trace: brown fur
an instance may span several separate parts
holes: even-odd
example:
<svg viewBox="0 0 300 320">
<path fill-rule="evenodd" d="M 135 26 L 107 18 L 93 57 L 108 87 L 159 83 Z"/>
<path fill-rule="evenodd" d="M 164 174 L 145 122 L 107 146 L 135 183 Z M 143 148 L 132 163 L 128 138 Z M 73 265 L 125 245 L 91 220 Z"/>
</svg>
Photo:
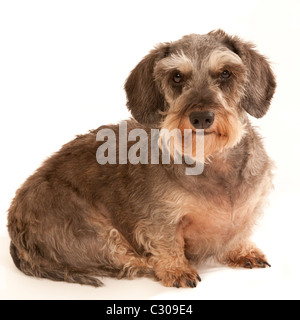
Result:
<svg viewBox="0 0 300 320">
<path fill-rule="evenodd" d="M 128 131 L 137 128 L 144 128 L 150 134 L 150 128 L 185 129 L 195 129 L 189 120 L 189 115 L 196 110 L 214 112 L 215 119 L 211 127 L 205 130 L 205 166 L 203 174 L 198 176 L 186 176 L 185 171 L 186 165 L 140 164 L 99 165 L 96 160 L 96 151 L 102 143 L 95 140 L 99 129 L 109 128 L 115 130 L 118 144 L 118 125 L 105 126 L 78 137 L 46 161 L 24 184 L 17 192 L 8 212 L 8 228 L 11 239 L 11 254 L 16 266 L 27 275 L 96 286 L 103 285 L 97 277 L 109 276 L 118 278 L 140 276 L 151 276 L 161 281 L 164 286 L 195 287 L 200 279 L 194 266 L 211 256 L 222 263 L 236 267 L 264 267 L 268 264 L 263 253 L 248 241 L 254 224 L 261 212 L 272 183 L 272 164 L 265 151 L 259 136 L 248 120 L 246 112 L 256 117 L 262 117 L 267 111 L 276 86 L 273 74 L 266 59 L 254 50 L 252 45 L 227 35 L 221 30 L 204 35 L 189 35 L 178 41 L 159 45 L 144 58 L 131 73 L 125 84 L 128 100 L 128 106 L 136 120 L 127 121 Z M 175 73 L 182 73 L 184 82 L 178 85 L 171 81 Z M 231 77 L 226 81 L 221 80 L 220 75 L 224 70 L 230 71 Z M 128 150 L 134 143 L 128 142 Z"/>
</svg>

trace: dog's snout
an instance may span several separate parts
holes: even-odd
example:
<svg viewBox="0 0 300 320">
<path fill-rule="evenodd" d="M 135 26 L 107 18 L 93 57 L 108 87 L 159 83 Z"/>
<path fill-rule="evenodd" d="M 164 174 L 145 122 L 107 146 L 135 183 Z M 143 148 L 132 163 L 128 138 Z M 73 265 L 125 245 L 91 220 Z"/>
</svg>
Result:
<svg viewBox="0 0 300 320">
<path fill-rule="evenodd" d="M 214 113 L 209 111 L 204 111 L 206 112 L 195 112 L 191 113 L 189 118 L 191 123 L 194 127 L 196 129 L 207 129 L 213 124 L 214 120 Z"/>
</svg>

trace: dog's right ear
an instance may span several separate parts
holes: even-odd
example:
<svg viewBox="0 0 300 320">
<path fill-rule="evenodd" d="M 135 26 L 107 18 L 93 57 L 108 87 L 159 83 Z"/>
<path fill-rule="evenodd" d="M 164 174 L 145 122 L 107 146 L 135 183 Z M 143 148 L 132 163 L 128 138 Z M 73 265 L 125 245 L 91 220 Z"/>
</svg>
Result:
<svg viewBox="0 0 300 320">
<path fill-rule="evenodd" d="M 153 75 L 155 66 L 158 61 L 168 56 L 170 48 L 169 43 L 165 43 L 159 45 L 146 56 L 135 68 L 131 73 L 125 83 L 125 89 L 127 96 L 127 106 L 133 116 L 139 123 L 150 126 L 157 126 L 162 119 L 161 112 L 164 111 L 165 101 L 164 96 L 163 96 Z"/>
</svg>

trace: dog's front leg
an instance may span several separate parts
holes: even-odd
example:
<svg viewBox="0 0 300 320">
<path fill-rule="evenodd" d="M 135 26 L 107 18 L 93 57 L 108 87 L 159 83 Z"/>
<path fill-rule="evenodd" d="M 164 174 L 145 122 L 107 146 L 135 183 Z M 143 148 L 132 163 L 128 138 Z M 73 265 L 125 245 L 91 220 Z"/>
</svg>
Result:
<svg viewBox="0 0 300 320">
<path fill-rule="evenodd" d="M 184 240 L 181 225 L 173 229 L 173 227 L 167 228 L 164 231 L 165 236 L 153 244 L 155 248 L 150 259 L 151 263 L 153 266 L 156 277 L 161 281 L 164 286 L 169 287 L 175 287 L 194 288 L 201 280 L 196 269 L 190 265 L 184 254 Z"/>
</svg>

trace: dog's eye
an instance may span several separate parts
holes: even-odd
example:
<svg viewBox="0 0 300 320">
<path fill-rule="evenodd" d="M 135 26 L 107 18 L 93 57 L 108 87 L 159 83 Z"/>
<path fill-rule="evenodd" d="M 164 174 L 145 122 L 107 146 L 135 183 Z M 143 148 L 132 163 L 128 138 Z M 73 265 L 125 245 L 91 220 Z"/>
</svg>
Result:
<svg viewBox="0 0 300 320">
<path fill-rule="evenodd" d="M 179 84 L 183 82 L 184 81 L 183 74 L 179 73 L 181 72 L 176 72 L 173 77 L 173 79 L 174 83 Z"/>
<path fill-rule="evenodd" d="M 224 81 L 225 80 L 229 79 L 231 76 L 231 72 L 227 70 L 224 70 L 220 75 L 220 79 Z"/>
</svg>

